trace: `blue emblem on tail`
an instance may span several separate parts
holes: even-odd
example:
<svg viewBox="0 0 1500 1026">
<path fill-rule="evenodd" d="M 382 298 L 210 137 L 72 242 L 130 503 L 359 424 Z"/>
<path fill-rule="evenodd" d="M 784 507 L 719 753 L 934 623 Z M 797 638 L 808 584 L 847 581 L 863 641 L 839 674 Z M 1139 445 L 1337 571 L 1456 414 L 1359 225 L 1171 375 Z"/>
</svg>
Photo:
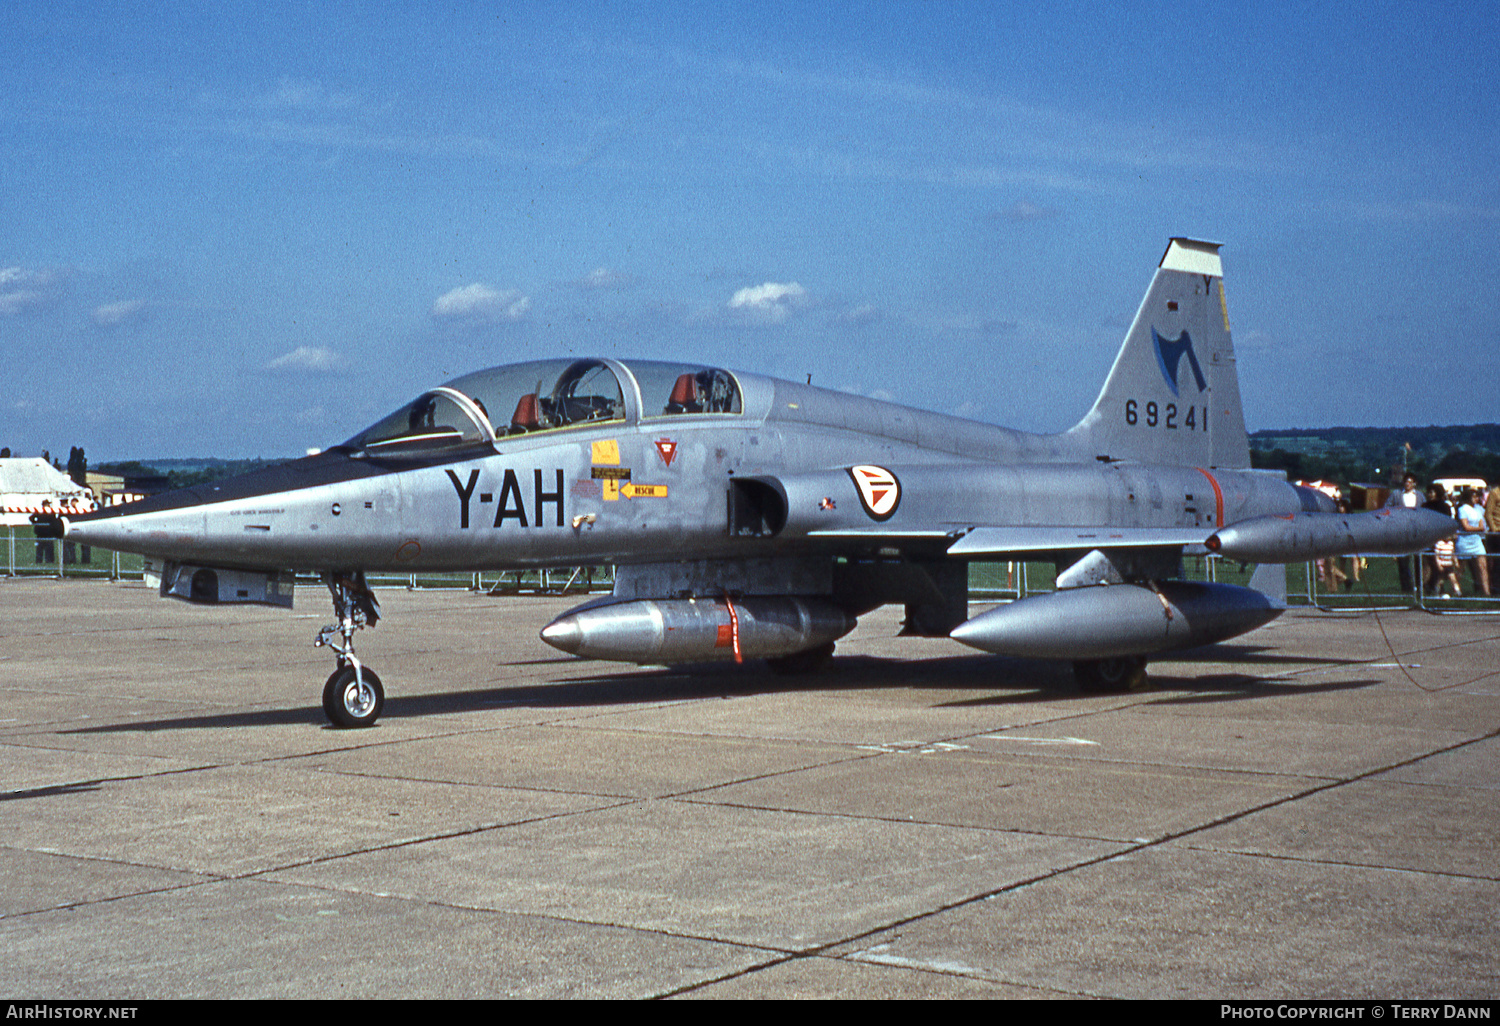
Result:
<svg viewBox="0 0 1500 1026">
<path fill-rule="evenodd" d="M 1206 390 L 1207 384 L 1200 365 L 1193 350 L 1192 341 L 1186 329 L 1182 332 L 1178 339 L 1169 341 L 1162 338 L 1153 326 L 1152 335 L 1156 353 L 1161 371 L 1174 396 L 1179 394 L 1177 378 L 1182 356 L 1186 354 L 1200 393 Z"/>
</svg>

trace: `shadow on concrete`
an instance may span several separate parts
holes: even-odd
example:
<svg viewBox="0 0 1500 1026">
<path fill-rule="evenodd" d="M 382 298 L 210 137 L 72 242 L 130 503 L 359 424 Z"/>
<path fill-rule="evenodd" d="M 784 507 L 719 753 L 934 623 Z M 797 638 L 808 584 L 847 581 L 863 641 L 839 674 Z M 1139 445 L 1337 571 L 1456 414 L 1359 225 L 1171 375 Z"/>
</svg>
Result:
<svg viewBox="0 0 1500 1026">
<path fill-rule="evenodd" d="M 5 792 L 0 794 L 0 802 L 20 800 L 97 791 L 105 780 L 101 779 Z"/>
<path fill-rule="evenodd" d="M 822 672 L 782 676 L 758 661 L 746 664 L 710 663 L 648 669 L 620 668 L 593 675 L 518 686 L 486 686 L 416 695 L 388 693 L 382 720 L 456 714 L 497 708 L 586 709 L 775 694 L 906 689 L 975 690 L 990 694 L 938 703 L 935 708 L 1073 701 L 1109 697 L 1109 693 L 1080 690 L 1068 662 L 975 655 L 916 660 L 885 659 L 869 656 L 839 656 Z M 1265 666 L 1318 664 L 1341 665 L 1359 661 L 1275 655 L 1254 647 L 1219 648 L 1154 660 L 1151 681 L 1145 689 L 1120 694 L 1162 704 L 1238 701 L 1358 689 L 1379 683 L 1370 679 L 1314 684 L 1270 680 L 1243 673 L 1171 675 L 1173 661 L 1226 662 Z M 174 730 L 304 725 L 328 727 L 314 695 L 305 706 L 288 709 L 264 709 L 125 722 L 58 731 L 62 734 L 102 734 Z M 512 666 L 574 665 L 585 661 L 566 657 L 508 663 Z"/>
</svg>

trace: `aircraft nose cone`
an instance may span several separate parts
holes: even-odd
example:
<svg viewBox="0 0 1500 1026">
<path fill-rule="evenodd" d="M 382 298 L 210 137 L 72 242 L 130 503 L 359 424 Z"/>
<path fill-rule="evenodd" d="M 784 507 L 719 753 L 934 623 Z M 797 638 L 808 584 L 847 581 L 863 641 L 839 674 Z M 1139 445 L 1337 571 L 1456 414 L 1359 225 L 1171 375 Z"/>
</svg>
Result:
<svg viewBox="0 0 1500 1026">
<path fill-rule="evenodd" d="M 583 633 L 575 618 L 570 615 L 564 615 L 543 628 L 540 633 L 541 639 L 550 645 L 569 654 L 577 654 L 583 646 Z"/>
</svg>

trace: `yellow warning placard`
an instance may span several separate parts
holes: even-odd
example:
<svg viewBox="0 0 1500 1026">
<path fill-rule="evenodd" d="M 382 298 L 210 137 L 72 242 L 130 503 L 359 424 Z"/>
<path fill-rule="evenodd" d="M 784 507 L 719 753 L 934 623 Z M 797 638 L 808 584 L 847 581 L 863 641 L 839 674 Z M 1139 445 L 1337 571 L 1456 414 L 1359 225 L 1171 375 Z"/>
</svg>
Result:
<svg viewBox="0 0 1500 1026">
<path fill-rule="evenodd" d="M 668 485 L 645 485 L 626 482 L 622 482 L 620 488 L 621 495 L 628 498 L 666 498 L 668 494 Z"/>
<path fill-rule="evenodd" d="M 591 459 L 594 464 L 617 466 L 621 460 L 618 441 L 611 439 L 593 442 L 591 446 Z"/>
</svg>

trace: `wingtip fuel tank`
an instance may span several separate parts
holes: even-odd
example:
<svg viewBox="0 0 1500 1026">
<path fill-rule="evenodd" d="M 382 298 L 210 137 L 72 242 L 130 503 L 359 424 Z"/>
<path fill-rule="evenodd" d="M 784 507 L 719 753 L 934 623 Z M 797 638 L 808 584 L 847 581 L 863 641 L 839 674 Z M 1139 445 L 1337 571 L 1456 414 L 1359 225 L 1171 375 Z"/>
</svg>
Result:
<svg viewBox="0 0 1500 1026">
<path fill-rule="evenodd" d="M 1348 514 L 1309 512 L 1257 516 L 1225 527 L 1207 539 L 1204 546 L 1214 553 L 1246 563 L 1291 563 L 1353 553 L 1399 555 L 1419 551 L 1456 532 L 1458 524 L 1451 518 L 1432 510 L 1391 507 L 1373 511 Z"/>
</svg>

